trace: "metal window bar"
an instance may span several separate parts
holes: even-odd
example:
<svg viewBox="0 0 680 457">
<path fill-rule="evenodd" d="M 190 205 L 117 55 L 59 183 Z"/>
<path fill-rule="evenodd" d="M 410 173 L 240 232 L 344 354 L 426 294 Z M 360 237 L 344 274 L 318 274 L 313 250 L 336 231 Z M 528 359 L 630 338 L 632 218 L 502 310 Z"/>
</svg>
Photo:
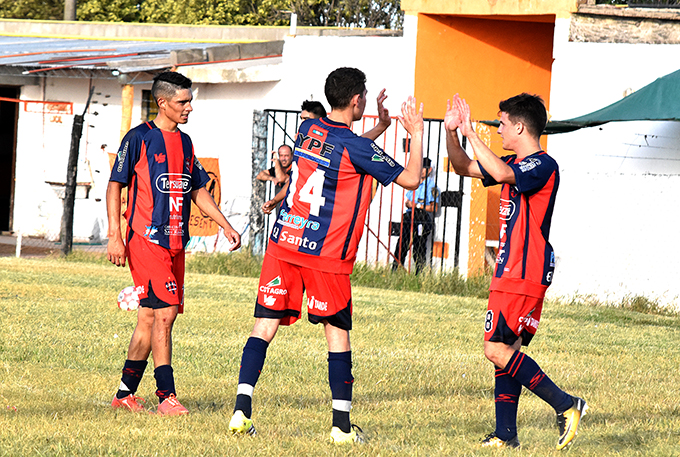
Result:
<svg viewBox="0 0 680 457">
<path fill-rule="evenodd" d="M 440 188 L 440 215 L 435 218 L 434 229 L 427 242 L 428 255 L 427 260 L 429 265 L 443 271 L 457 268 L 459 264 L 461 237 L 462 198 L 464 181 L 462 177 L 456 180 L 443 167 L 448 164 L 442 159 L 446 156 L 443 122 L 441 119 L 425 119 L 427 136 L 424 140 L 423 156 L 432 159 L 433 172 L 427 179 L 435 179 L 435 185 Z M 358 251 L 357 260 L 375 265 L 391 263 L 394 259 L 394 252 L 401 239 L 401 235 L 395 241 L 392 231 L 392 220 L 398 217 L 399 233 L 401 229 L 405 190 L 395 185 L 384 187 L 379 184 L 372 202 L 367 213 L 364 232 Z M 300 123 L 300 111 L 265 109 L 267 120 L 267 144 L 275 151 L 283 143 L 294 146 L 295 137 Z M 394 116 L 392 126 L 375 142 L 400 163 L 405 164 L 409 155 L 404 149 L 402 157 L 397 151 L 397 145 L 401 143 L 400 136 L 405 142 L 409 137 Z M 354 123 L 353 128 L 356 134 L 361 134 L 376 125 L 378 121 L 377 116 L 364 116 L 363 121 Z M 278 215 L 274 212 L 265 218 L 264 231 L 264 246 L 268 244 L 270 231 Z M 453 265 L 447 265 L 446 256 L 450 244 L 454 244 Z M 267 200 L 274 198 L 274 183 L 270 181 L 266 184 Z M 435 243 L 442 243 L 438 258 L 434 257 Z M 406 267 L 410 272 L 413 261 L 411 252 Z M 453 216 L 455 220 L 455 228 L 450 227 Z M 439 176 L 444 172 L 446 177 Z"/>
</svg>

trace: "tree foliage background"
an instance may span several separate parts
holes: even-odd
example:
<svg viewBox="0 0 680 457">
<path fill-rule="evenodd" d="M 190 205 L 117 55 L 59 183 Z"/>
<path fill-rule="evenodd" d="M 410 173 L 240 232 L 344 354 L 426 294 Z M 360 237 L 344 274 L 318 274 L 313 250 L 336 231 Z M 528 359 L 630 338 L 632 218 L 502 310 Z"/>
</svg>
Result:
<svg viewBox="0 0 680 457">
<path fill-rule="evenodd" d="M 125 22 L 181 24 L 212 25 L 254 25 L 289 26 L 291 12 L 298 14 L 298 26 L 326 26 L 401 29 L 403 24 L 403 13 L 400 8 L 400 0 L 77 0 L 77 19 L 84 21 Z M 64 0 L 0 0 L 0 18 L 47 20 L 63 20 Z"/>
</svg>

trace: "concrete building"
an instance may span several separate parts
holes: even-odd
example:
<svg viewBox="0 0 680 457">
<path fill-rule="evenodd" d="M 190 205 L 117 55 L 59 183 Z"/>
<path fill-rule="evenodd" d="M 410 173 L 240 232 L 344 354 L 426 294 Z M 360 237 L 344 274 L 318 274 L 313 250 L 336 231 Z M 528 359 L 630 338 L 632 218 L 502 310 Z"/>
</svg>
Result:
<svg viewBox="0 0 680 457">
<path fill-rule="evenodd" d="M 143 94 L 149 87 L 149 71 L 139 69 L 133 60 L 145 58 L 154 69 L 174 66 L 195 81 L 195 111 L 185 129 L 192 136 L 199 157 L 219 159 L 218 170 L 222 178 L 221 207 L 245 233 L 252 194 L 253 111 L 267 109 L 296 110 L 304 98 L 324 101 L 322 82 L 330 70 L 348 64 L 366 71 L 370 98 L 387 86 L 390 114 L 397 115 L 401 101 L 413 92 L 425 105 L 425 117 L 442 119 L 447 99 L 458 92 L 471 104 L 475 120 L 496 119 L 499 101 L 524 91 L 542 95 L 553 120 L 569 119 L 602 108 L 677 68 L 680 54 L 680 14 L 675 10 L 608 7 L 575 0 L 480 2 L 473 0 L 401 0 L 406 13 L 403 35 L 377 31 L 351 31 L 260 29 L 257 36 L 246 36 L 246 29 L 222 27 L 163 27 L 75 24 L 79 36 L 100 37 L 93 49 L 113 47 L 124 36 L 148 43 L 162 43 L 163 49 L 137 56 L 112 58 L 88 67 L 56 62 L 35 65 L 72 67 L 25 74 L 17 70 L 8 43 L 32 34 L 47 39 L 68 39 L 74 29 L 65 34 L 52 24 L 0 20 L 0 37 L 4 40 L 0 58 L 0 97 L 61 103 L 39 107 L 35 103 L 17 104 L 15 117 L 14 186 L 9 194 L 0 192 L 0 210 L 7 213 L 8 224 L 0 229 L 50 236 L 59 229 L 59 182 L 63 181 L 73 113 L 82 113 L 90 87 L 95 86 L 95 95 L 86 115 L 78 180 L 93 199 L 78 199 L 79 237 L 95 239 L 105 231 L 104 206 L 101 199 L 108 154 L 116 151 L 121 132 L 144 118 Z M 557 297 L 587 296 L 606 301 L 641 295 L 677 306 L 680 286 L 672 277 L 680 265 L 680 247 L 671 240 L 678 218 L 676 208 L 680 191 L 680 124 L 646 121 L 609 124 L 544 138 L 544 148 L 560 162 L 562 178 L 551 236 L 558 258 L 555 279 L 549 293 Z M 462 274 L 474 274 L 485 266 L 485 255 L 497 245 L 498 192 L 467 182 L 463 200 L 463 234 L 460 264 Z M 495 130 L 479 124 L 479 130 L 497 154 L 503 153 Z M 218 240 L 202 236 L 199 241 L 215 249 Z M 125 87 L 133 87 L 132 103 L 126 102 Z M 441 180 L 447 176 L 445 158 L 441 158 Z M 368 103 L 367 114 L 375 114 L 374 104 Z M 134 54 L 119 48 L 111 54 Z"/>
<path fill-rule="evenodd" d="M 499 101 L 524 91 L 543 96 L 553 120 L 566 119 L 589 113 L 612 103 L 664 75 L 679 69 L 680 17 L 676 9 L 612 7 L 574 0 L 481 2 L 473 0 L 443 1 L 403 0 L 402 8 L 417 19 L 416 45 L 415 94 L 426 104 L 426 117 L 443 117 L 446 98 L 458 92 L 472 105 L 474 119 L 495 119 Z M 676 122 L 630 122 L 612 124 L 544 138 L 546 150 L 560 163 L 562 179 L 552 226 L 551 241 L 558 256 L 554 282 L 549 291 L 554 296 L 588 296 L 604 302 L 640 295 L 677 306 L 680 287 L 672 278 L 680 265 L 680 247 L 671 240 L 673 227 L 680 221 L 676 210 L 680 188 L 680 125 Z M 460 261 L 470 274 L 483 267 L 485 250 L 497 243 L 498 192 L 473 185 L 469 189 L 469 246 L 467 259 Z M 478 127 L 498 155 L 503 151 L 494 130 Z"/>
</svg>

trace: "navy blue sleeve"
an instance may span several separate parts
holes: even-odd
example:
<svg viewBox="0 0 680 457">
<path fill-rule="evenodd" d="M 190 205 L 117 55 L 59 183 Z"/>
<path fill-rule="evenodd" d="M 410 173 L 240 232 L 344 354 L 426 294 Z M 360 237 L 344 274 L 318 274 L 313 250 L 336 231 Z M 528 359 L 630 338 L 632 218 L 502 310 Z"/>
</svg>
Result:
<svg viewBox="0 0 680 457">
<path fill-rule="evenodd" d="M 484 177 L 482 180 L 482 184 L 484 187 L 488 187 L 501 184 L 495 180 L 484 168 L 478 160 L 478 165 L 480 170 Z M 509 155 L 501 157 L 501 158 L 505 163 L 509 165 L 513 162 L 516 155 Z"/>
<path fill-rule="evenodd" d="M 116 160 L 111 173 L 110 181 L 120 182 L 127 186 L 130 182 L 134 172 L 134 168 L 139 159 L 143 140 L 143 133 L 147 133 L 148 129 L 142 131 L 139 127 L 129 131 L 125 136 L 122 141 L 118 151 Z"/>
<path fill-rule="evenodd" d="M 372 176 L 385 187 L 396 179 L 403 171 L 404 167 L 398 163 L 371 140 L 362 137 L 358 137 L 352 141 L 356 141 L 355 147 L 348 148 L 350 161 L 358 171 Z"/>
<path fill-rule="evenodd" d="M 528 194 L 534 192 L 543 188 L 546 184 L 557 168 L 557 164 L 551 157 L 546 154 L 528 156 L 518 163 L 509 164 L 515 173 L 515 186 L 520 193 Z"/>
</svg>

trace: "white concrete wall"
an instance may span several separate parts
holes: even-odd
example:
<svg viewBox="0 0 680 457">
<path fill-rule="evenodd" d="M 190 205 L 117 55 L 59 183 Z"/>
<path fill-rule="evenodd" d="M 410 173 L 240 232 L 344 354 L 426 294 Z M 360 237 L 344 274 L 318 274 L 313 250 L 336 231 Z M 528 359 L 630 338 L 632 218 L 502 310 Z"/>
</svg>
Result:
<svg viewBox="0 0 680 457">
<path fill-rule="evenodd" d="M 366 72 L 369 99 L 373 100 L 384 86 L 389 96 L 386 105 L 392 115 L 399 114 L 401 104 L 414 90 L 415 38 L 407 34 L 400 38 L 366 37 L 288 37 L 284 47 L 283 61 L 276 71 L 282 76 L 279 82 L 215 84 L 195 84 L 193 110 L 188 124 L 180 128 L 192 137 L 197 157 L 216 157 L 220 159 L 222 186 L 222 208 L 236 229 L 246 232 L 252 183 L 252 126 L 253 110 L 274 109 L 298 110 L 304 99 L 320 100 L 328 107 L 323 92 L 325 77 L 339 66 L 354 66 Z M 58 239 L 63 203 L 47 181 L 64 182 L 74 115 L 62 117 L 60 123 L 48 116 L 20 111 L 17 145 L 17 175 L 15 195 L 14 229 L 25 234 Z M 80 151 L 78 182 L 93 181 L 90 198 L 76 200 L 74 235 L 77 241 L 96 240 L 98 236 L 105 237 L 106 225 L 105 190 L 109 178 L 107 153 L 116 153 L 120 142 L 121 110 L 121 86 L 116 80 L 93 80 L 96 91 L 85 121 Z M 91 82 L 84 79 L 46 78 L 42 86 L 23 86 L 22 99 L 73 101 L 75 114 L 82 114 Z M 135 101 L 132 119 L 133 128 L 141 122 L 141 91 L 150 88 L 150 84 L 135 84 Z M 376 103 L 369 101 L 365 114 L 377 114 Z M 406 23 L 414 24 L 415 18 L 411 17 Z"/>
<path fill-rule="evenodd" d="M 601 301 L 615 302 L 627 296 L 641 295 L 671 306 L 679 304 L 680 282 L 675 277 L 680 265 L 680 248 L 674 237 L 680 219 L 678 212 L 680 189 L 680 122 L 619 122 L 548 137 L 548 152 L 559 162 L 562 179 L 552 226 L 551 241 L 557 253 L 555 280 L 548 293 L 554 296 L 591 296 Z M 626 91 L 637 90 L 657 79 L 680 68 L 680 45 L 647 45 L 576 43 L 567 41 L 568 21 L 559 20 L 556 29 L 550 111 L 553 120 L 561 120 L 589 113 L 620 100 Z"/>
</svg>

